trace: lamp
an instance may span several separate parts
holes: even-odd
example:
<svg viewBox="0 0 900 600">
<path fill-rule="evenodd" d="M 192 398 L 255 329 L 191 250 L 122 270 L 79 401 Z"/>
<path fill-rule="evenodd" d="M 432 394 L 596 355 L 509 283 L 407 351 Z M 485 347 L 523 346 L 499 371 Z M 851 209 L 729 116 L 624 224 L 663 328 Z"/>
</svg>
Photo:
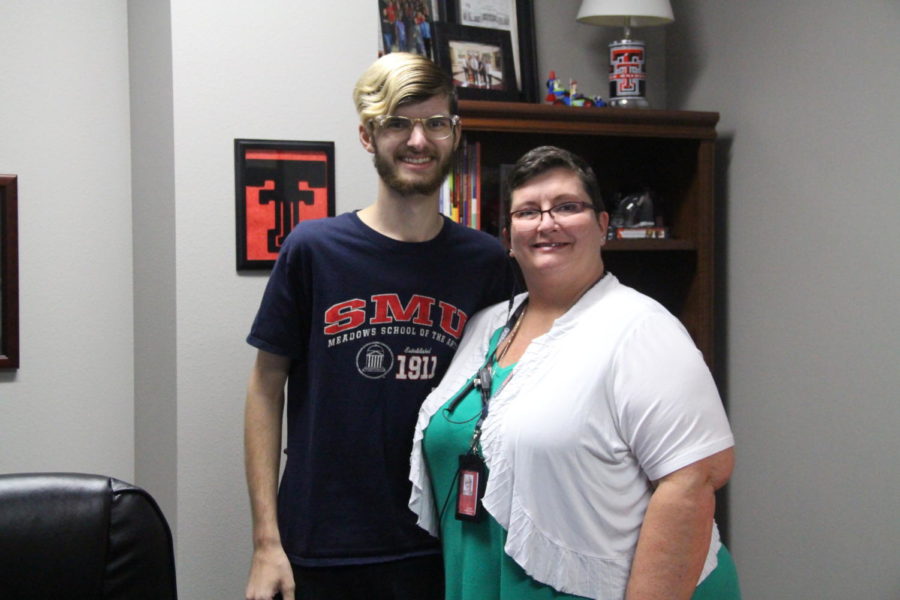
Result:
<svg viewBox="0 0 900 600">
<path fill-rule="evenodd" d="M 649 106 L 646 97 L 645 42 L 631 39 L 631 27 L 664 25 L 675 21 L 669 0 L 583 0 L 576 18 L 579 23 L 602 26 L 624 26 L 624 38 L 610 43 L 609 105 L 620 107 L 637 107 L 644 108 Z"/>
</svg>

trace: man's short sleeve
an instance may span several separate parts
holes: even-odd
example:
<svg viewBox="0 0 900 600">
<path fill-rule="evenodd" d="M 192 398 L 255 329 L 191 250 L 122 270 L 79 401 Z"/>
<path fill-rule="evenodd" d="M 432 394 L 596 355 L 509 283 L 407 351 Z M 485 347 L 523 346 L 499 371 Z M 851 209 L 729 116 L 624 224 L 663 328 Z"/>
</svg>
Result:
<svg viewBox="0 0 900 600">
<path fill-rule="evenodd" d="M 268 282 L 258 311 L 247 339 L 248 343 L 262 350 L 300 360 L 304 356 L 309 330 L 309 309 L 305 287 L 306 276 L 301 239 L 296 230 L 287 239 L 281 250 Z"/>
</svg>

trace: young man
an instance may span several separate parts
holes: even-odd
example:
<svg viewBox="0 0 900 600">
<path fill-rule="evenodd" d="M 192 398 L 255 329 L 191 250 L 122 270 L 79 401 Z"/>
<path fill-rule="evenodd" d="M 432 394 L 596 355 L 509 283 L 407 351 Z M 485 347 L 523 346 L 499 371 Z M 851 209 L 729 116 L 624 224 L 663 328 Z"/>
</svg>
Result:
<svg viewBox="0 0 900 600">
<path fill-rule="evenodd" d="M 298 224 L 284 243 L 247 341 L 259 349 L 248 387 L 245 420 L 246 469 L 252 509 L 254 553 L 246 593 L 247 600 L 269 599 L 279 592 L 287 600 L 299 599 L 338 598 L 427 600 L 442 597 L 442 570 L 437 541 L 418 527 L 407 504 L 410 488 L 408 473 L 413 429 L 421 402 L 445 372 L 469 315 L 510 295 L 511 275 L 501 243 L 487 235 L 452 223 L 438 212 L 438 194 L 461 136 L 452 82 L 432 61 L 414 54 L 390 53 L 378 60 L 362 75 L 354 91 L 362 146 L 372 154 L 380 178 L 374 203 L 358 212 Z M 288 382 L 286 470 L 278 487 L 284 391 Z"/>
</svg>

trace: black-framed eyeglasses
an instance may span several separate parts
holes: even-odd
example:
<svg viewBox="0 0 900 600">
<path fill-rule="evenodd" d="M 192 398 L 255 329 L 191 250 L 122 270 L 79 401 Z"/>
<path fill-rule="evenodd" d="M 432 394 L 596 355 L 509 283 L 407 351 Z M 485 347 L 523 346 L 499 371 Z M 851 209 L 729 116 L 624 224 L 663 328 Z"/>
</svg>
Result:
<svg viewBox="0 0 900 600">
<path fill-rule="evenodd" d="M 525 224 L 530 225 L 540 223 L 544 213 L 549 214 L 554 221 L 558 222 L 562 222 L 569 218 L 576 216 L 582 213 L 586 210 L 595 210 L 595 207 L 590 202 L 572 201 L 558 204 L 548 209 L 529 208 L 513 211 L 510 214 L 511 220 L 515 223 Z"/>
<path fill-rule="evenodd" d="M 452 136 L 460 121 L 460 117 L 456 115 L 436 115 L 429 117 L 417 118 L 389 115 L 380 115 L 370 120 L 370 124 L 382 135 L 398 139 L 405 138 L 410 136 L 416 124 L 421 124 L 424 133 L 427 138 L 433 141 L 443 140 Z"/>
</svg>

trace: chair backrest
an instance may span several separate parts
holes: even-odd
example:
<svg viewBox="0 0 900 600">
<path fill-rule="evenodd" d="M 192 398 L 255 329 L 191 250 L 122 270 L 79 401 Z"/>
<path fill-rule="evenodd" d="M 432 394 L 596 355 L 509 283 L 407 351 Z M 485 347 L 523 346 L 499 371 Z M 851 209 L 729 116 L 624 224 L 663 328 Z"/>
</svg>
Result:
<svg viewBox="0 0 900 600">
<path fill-rule="evenodd" d="M 175 600 L 177 596 L 172 536 L 164 516 L 153 498 L 139 487 L 106 476 L 64 473 L 0 474 L 0 598 L 22 600 L 58 598 L 77 598 L 81 600 Z"/>
</svg>

